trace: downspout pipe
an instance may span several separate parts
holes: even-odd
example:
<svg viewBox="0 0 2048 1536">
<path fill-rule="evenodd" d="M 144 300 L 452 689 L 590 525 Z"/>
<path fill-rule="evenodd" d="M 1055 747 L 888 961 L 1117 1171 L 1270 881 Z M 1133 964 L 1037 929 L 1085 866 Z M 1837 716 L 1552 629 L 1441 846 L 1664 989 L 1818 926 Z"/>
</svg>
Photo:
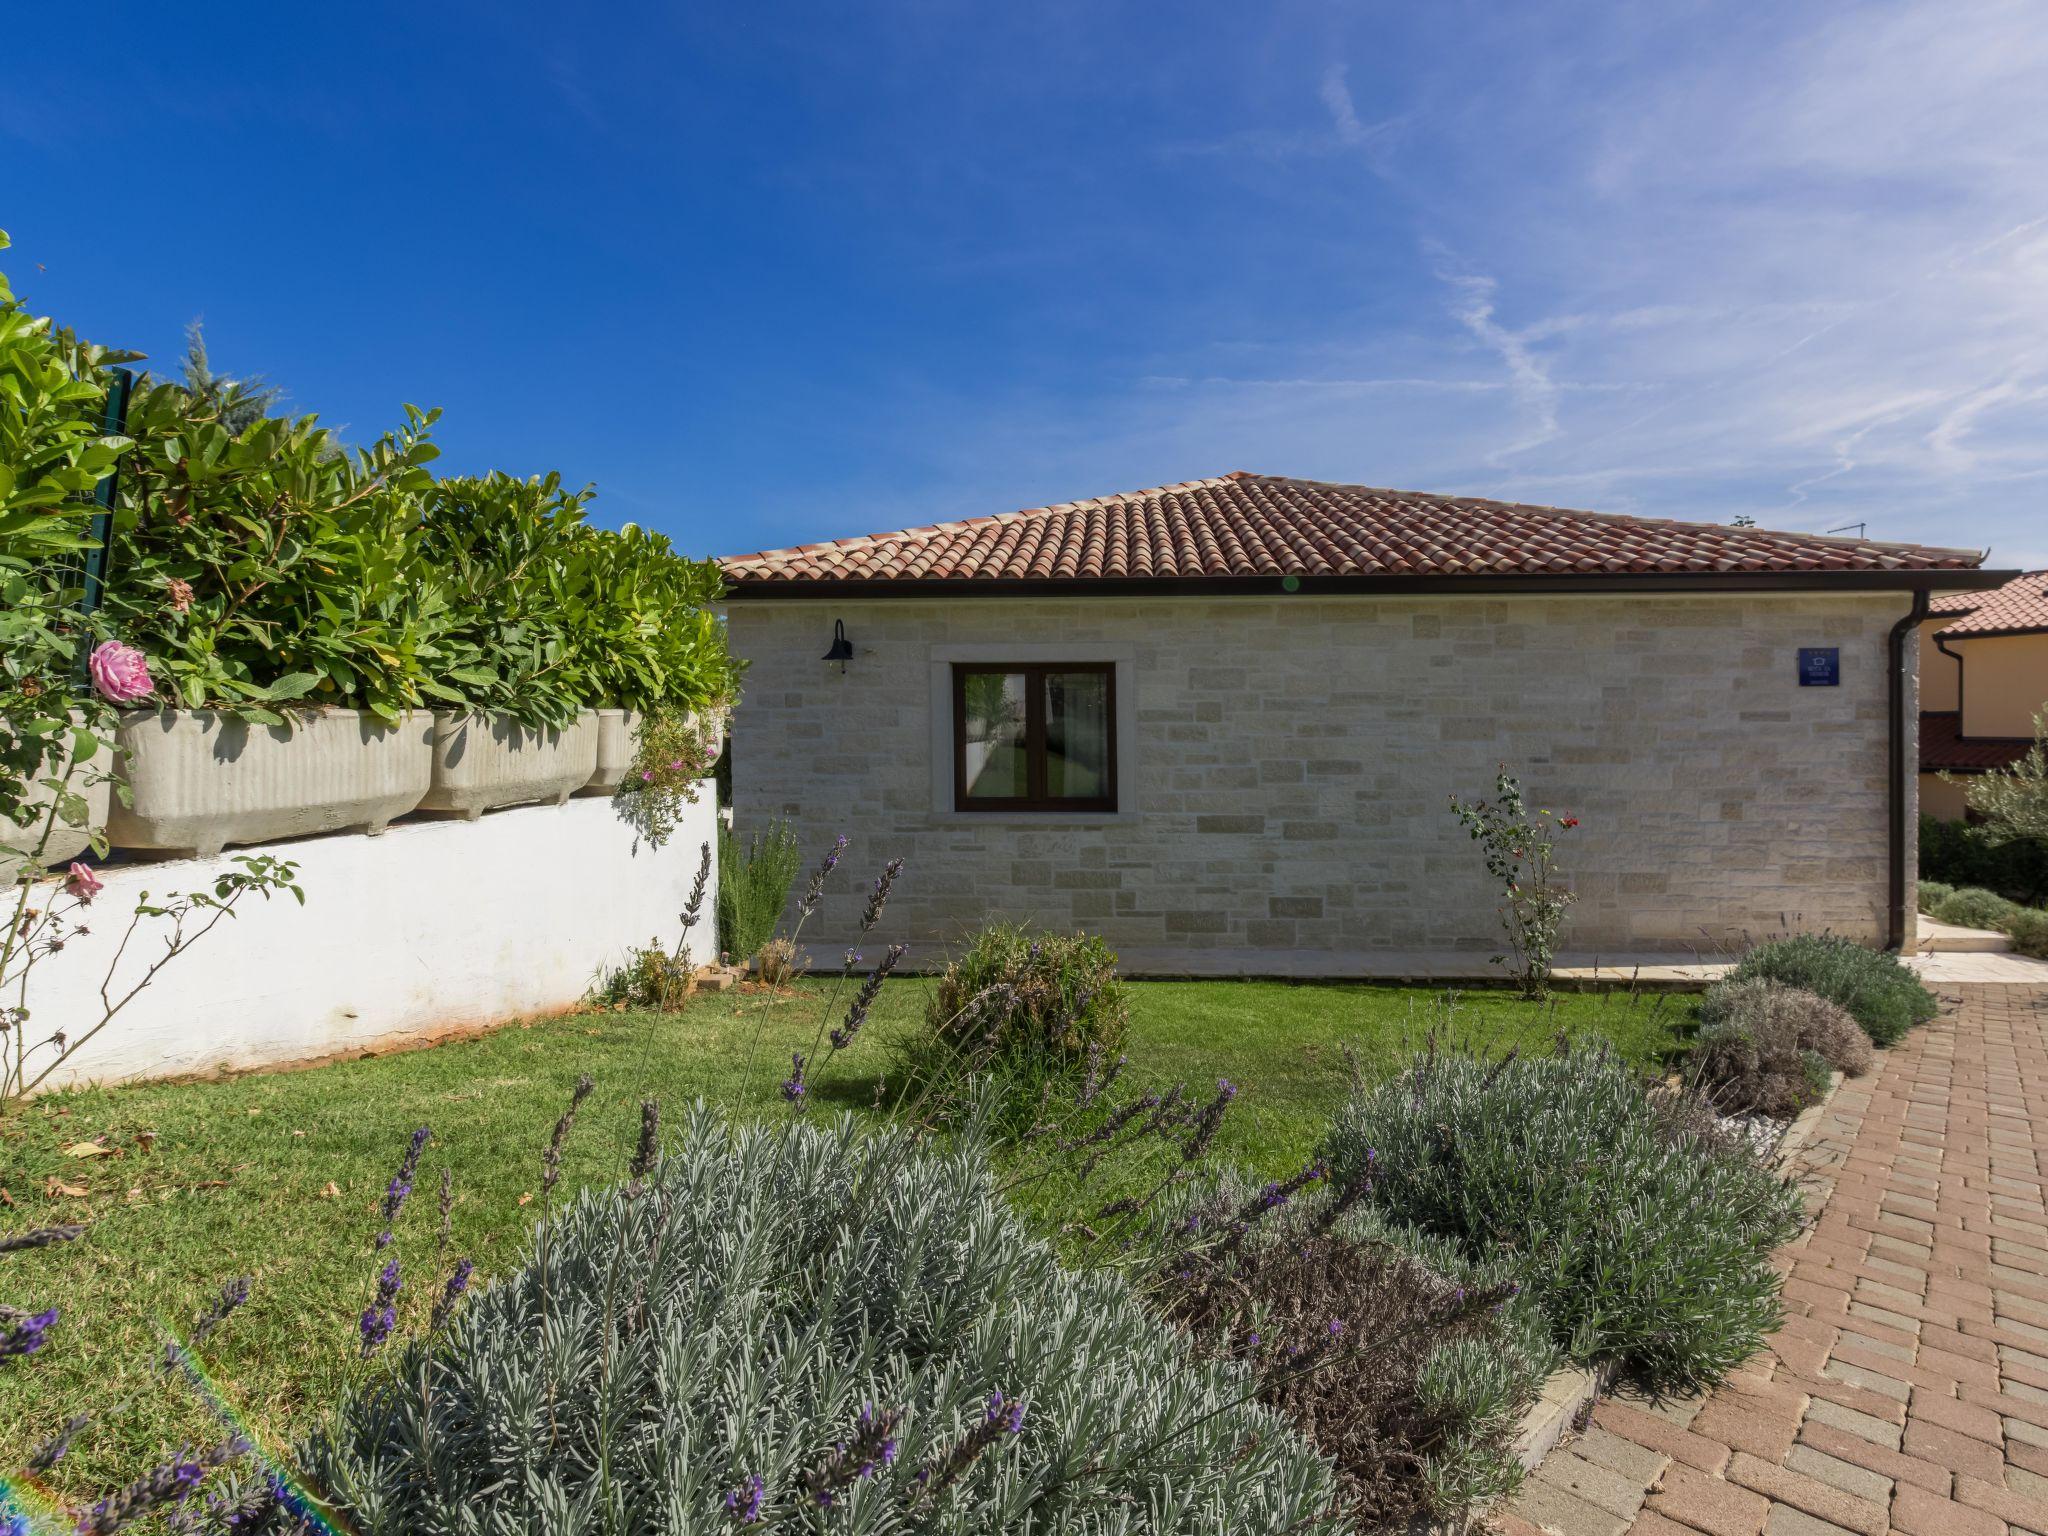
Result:
<svg viewBox="0 0 2048 1536">
<path fill-rule="evenodd" d="M 1916 873 L 1906 869 L 1908 795 L 1911 786 L 1907 775 L 1918 765 L 1909 763 L 1908 743 L 1917 739 L 1916 721 L 1908 717 L 1909 688 L 1907 670 L 1907 640 L 1930 615 L 1930 595 L 1926 589 L 1915 589 L 1910 611 L 1895 624 L 1889 633 L 1889 708 L 1888 947 L 1895 952 L 1904 950 L 1910 911 L 1908 904 Z"/>
<path fill-rule="evenodd" d="M 1966 684 L 1963 658 L 1944 641 L 1941 633 L 1937 632 L 1932 637 L 1935 649 L 1955 663 L 1956 669 L 1956 711 L 1958 719 L 1958 737 L 1963 738 L 1965 734 L 1963 724 L 1965 705 L 1964 693 Z"/>
</svg>

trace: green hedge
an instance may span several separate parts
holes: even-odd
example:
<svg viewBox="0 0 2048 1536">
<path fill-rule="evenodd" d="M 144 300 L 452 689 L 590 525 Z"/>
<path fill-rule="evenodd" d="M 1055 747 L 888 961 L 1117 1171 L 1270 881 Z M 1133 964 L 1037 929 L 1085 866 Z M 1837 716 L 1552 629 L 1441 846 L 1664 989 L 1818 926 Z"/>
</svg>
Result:
<svg viewBox="0 0 2048 1536">
<path fill-rule="evenodd" d="M 423 705 L 507 712 L 529 726 L 562 723 L 586 707 L 715 712 L 735 698 L 739 676 L 711 607 L 723 589 L 715 564 L 680 557 L 665 537 L 629 525 L 613 532 L 586 522 L 592 491 L 566 489 L 559 476 L 436 479 L 435 412 L 406 406 L 400 425 L 360 447 L 347 446 L 313 417 L 271 418 L 258 394 L 143 379 L 134 390 L 123 439 L 100 436 L 116 355 L 80 343 L 24 309 L 0 276 L 0 388 L 14 403 L 0 418 L 0 640 L 9 660 L 0 688 L 7 699 L 64 698 L 80 642 L 116 638 L 143 651 L 162 705 L 226 710 L 268 724 L 309 703 L 358 707 L 390 720 Z M 109 573 L 100 613 L 78 620 L 77 549 L 86 541 L 89 493 L 118 458 L 120 468 Z M 30 776 L 37 765 L 0 749 L 0 778 Z"/>
<path fill-rule="evenodd" d="M 1919 832 L 1919 871 L 1921 878 L 1957 888 L 1974 887 L 1987 889 L 2028 906 L 2048 905 L 2048 845 L 2037 841 L 2016 841 L 2000 845 L 1987 842 L 1979 829 L 1961 821 L 1945 821 L 1922 814 Z"/>
<path fill-rule="evenodd" d="M 2022 906 L 1984 888 L 1952 889 L 1924 880 L 1920 886 L 1921 909 L 1938 922 L 1983 930 L 2004 932 L 2012 939 L 2015 952 L 2038 958 L 2048 958 L 2048 910 Z"/>
</svg>

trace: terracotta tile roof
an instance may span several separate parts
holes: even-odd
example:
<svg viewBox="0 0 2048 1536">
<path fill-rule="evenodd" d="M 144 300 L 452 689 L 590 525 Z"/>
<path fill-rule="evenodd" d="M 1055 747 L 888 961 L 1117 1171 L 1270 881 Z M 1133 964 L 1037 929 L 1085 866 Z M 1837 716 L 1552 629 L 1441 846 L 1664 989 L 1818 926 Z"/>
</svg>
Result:
<svg viewBox="0 0 2048 1536">
<path fill-rule="evenodd" d="M 729 558 L 721 562 L 734 594 L 786 583 L 919 581 L 1225 579 L 1267 576 L 1376 577 L 1903 572 L 1976 569 L 1980 552 L 1653 519 L 1239 473 L 1136 492 Z"/>
<path fill-rule="evenodd" d="M 1920 718 L 1920 772 L 1949 771 L 1973 772 L 2008 767 L 2030 751 L 2032 740 L 1989 738 L 1965 739 L 1961 736 L 1960 717 L 1957 712 L 1923 712 Z"/>
<path fill-rule="evenodd" d="M 2048 571 L 2023 572 L 1998 588 L 1950 595 L 1934 600 L 1930 610 L 1937 615 L 1957 615 L 1956 621 L 1939 630 L 1943 636 L 1987 635 L 2005 633 L 2048 631 Z"/>
</svg>

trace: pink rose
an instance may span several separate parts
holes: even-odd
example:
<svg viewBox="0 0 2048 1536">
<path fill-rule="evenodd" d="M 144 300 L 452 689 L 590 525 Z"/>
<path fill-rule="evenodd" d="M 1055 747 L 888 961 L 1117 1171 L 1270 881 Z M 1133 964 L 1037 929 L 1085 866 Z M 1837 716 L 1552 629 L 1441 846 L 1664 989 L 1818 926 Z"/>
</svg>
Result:
<svg viewBox="0 0 2048 1536">
<path fill-rule="evenodd" d="M 92 868 L 80 862 L 72 862 L 64 884 L 66 892 L 82 903 L 89 903 L 103 889 L 103 883 Z"/>
<path fill-rule="evenodd" d="M 142 652 L 117 641 L 107 641 L 91 652 L 89 665 L 93 682 L 101 694 L 114 703 L 131 703 L 151 696 L 155 687 Z"/>
</svg>

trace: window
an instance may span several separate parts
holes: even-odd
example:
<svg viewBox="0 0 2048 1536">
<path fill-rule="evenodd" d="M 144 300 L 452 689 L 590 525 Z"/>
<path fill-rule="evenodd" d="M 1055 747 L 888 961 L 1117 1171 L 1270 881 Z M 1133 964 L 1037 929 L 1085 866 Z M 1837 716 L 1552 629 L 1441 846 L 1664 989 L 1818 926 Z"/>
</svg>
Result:
<svg viewBox="0 0 2048 1536">
<path fill-rule="evenodd" d="M 954 664 L 953 675 L 955 808 L 959 810 L 1113 811 L 1117 808 L 1113 662 L 1028 664 Z"/>
</svg>

